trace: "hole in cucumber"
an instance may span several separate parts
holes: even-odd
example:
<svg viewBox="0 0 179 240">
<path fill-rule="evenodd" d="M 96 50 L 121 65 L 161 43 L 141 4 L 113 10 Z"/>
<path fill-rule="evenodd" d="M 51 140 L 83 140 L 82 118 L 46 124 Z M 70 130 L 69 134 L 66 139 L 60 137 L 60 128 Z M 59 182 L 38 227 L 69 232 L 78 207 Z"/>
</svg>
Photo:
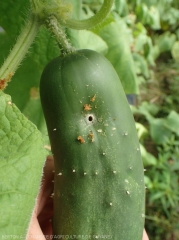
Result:
<svg viewBox="0 0 179 240">
<path fill-rule="evenodd" d="M 93 116 L 90 115 L 88 118 L 88 119 L 91 123 L 93 120 Z"/>
<path fill-rule="evenodd" d="M 87 114 L 85 117 L 86 123 L 90 125 L 95 123 L 96 122 L 96 118 L 95 115 L 91 114 Z"/>
</svg>

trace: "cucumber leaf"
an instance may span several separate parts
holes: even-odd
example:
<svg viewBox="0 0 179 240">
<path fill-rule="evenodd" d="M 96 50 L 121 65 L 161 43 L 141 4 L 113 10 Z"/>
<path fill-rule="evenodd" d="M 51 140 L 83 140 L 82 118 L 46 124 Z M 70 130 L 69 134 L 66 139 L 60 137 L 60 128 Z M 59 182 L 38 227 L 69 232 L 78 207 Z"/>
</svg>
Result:
<svg viewBox="0 0 179 240">
<path fill-rule="evenodd" d="M 107 52 L 108 48 L 108 46 L 104 40 L 98 35 L 92 32 L 87 30 L 79 31 L 68 30 L 68 32 L 69 38 L 70 38 L 73 45 L 77 49 L 89 49 L 97 51 L 103 54 L 104 54 Z"/>
<path fill-rule="evenodd" d="M 45 161 L 46 153 L 41 133 L 37 130 L 36 126 L 27 119 L 11 101 L 11 97 L 0 91 L 0 150 L 0 211 L 0 239 L 4 239 L 3 236 L 7 237 L 8 236 L 16 236 L 16 239 L 25 239 L 37 196 L 40 186 L 43 166 Z"/>
<path fill-rule="evenodd" d="M 130 51 L 129 34 L 126 33 L 126 31 L 122 25 L 122 20 L 121 22 L 121 26 L 116 22 L 112 22 L 99 29 L 98 35 L 107 43 L 108 47 L 108 51 L 106 55 L 105 55 L 112 64 L 118 74 L 126 94 L 133 94 L 138 93 L 137 78 L 135 70 L 135 67 L 131 52 Z"/>
</svg>

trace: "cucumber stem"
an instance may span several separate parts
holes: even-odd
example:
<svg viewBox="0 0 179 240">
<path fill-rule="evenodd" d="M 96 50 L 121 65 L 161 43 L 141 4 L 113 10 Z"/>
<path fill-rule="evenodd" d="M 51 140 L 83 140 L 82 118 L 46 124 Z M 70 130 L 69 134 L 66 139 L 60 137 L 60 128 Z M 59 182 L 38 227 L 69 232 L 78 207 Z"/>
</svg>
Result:
<svg viewBox="0 0 179 240">
<path fill-rule="evenodd" d="M 52 15 L 47 19 L 46 24 L 47 29 L 53 34 L 61 50 L 63 55 L 74 52 L 75 50 L 75 49 L 70 43 L 67 38 L 66 34 L 65 33 L 62 29 L 62 28 L 58 22 L 58 21 L 55 16 Z"/>
<path fill-rule="evenodd" d="M 36 16 L 31 14 L 28 19 L 23 29 L 16 42 L 14 46 L 4 63 L 0 69 L 0 79 L 4 81 L 6 83 L 3 89 L 5 88 L 7 84 L 10 80 L 19 66 L 21 62 L 24 58 L 28 50 L 35 38 L 38 32 L 40 25 L 40 24 L 37 17 Z"/>
</svg>

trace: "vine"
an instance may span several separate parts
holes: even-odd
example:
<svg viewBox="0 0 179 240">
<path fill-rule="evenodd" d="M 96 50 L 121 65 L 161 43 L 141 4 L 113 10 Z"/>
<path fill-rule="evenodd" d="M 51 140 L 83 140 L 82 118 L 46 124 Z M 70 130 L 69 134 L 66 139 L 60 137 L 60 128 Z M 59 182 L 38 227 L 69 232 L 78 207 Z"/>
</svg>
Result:
<svg viewBox="0 0 179 240">
<path fill-rule="evenodd" d="M 85 20 L 67 19 L 65 20 L 58 18 L 61 23 L 65 26 L 69 28 L 76 29 L 76 30 L 80 30 L 89 29 L 99 24 L 104 20 L 111 10 L 112 6 L 114 2 L 114 0 L 104 0 L 104 2 L 101 8 L 98 13 L 90 18 Z"/>
<path fill-rule="evenodd" d="M 28 50 L 35 38 L 39 30 L 40 24 L 37 17 L 35 15 L 31 14 L 28 19 L 12 50 L 6 59 L 3 65 L 0 69 L 0 89 L 5 89 L 5 88 L 17 69 L 24 58 Z"/>
</svg>

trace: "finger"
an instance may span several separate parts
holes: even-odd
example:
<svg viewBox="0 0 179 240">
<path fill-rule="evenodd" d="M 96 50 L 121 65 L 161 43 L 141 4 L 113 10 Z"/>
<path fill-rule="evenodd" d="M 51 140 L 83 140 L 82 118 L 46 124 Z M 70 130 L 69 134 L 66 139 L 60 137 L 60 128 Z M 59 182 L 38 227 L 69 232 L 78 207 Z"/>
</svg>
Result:
<svg viewBox="0 0 179 240">
<path fill-rule="evenodd" d="M 143 236 L 142 240 L 149 240 L 149 239 L 146 233 L 145 228 L 143 232 Z"/>
<path fill-rule="evenodd" d="M 49 198 L 46 202 L 45 206 L 44 207 L 38 216 L 38 218 L 39 224 L 41 228 L 43 233 L 45 234 L 43 235 L 48 235 L 52 234 L 52 223 L 51 221 L 53 213 L 53 203 L 52 198 Z"/>
<path fill-rule="evenodd" d="M 54 162 L 53 157 L 49 156 L 46 161 L 44 168 L 44 173 L 42 179 L 42 183 L 41 187 L 37 201 L 36 208 L 36 212 L 37 216 L 38 216 L 44 207 L 46 203 L 46 201 L 50 199 L 50 196 L 53 192 L 53 187 L 54 171 Z"/>
<path fill-rule="evenodd" d="M 35 213 L 33 213 L 33 216 L 32 216 L 28 231 L 26 238 L 26 240 L 37 240 L 37 235 L 38 237 L 38 239 L 43 240 L 45 240 L 44 234 L 43 234 L 38 222 L 37 218 Z"/>
</svg>

